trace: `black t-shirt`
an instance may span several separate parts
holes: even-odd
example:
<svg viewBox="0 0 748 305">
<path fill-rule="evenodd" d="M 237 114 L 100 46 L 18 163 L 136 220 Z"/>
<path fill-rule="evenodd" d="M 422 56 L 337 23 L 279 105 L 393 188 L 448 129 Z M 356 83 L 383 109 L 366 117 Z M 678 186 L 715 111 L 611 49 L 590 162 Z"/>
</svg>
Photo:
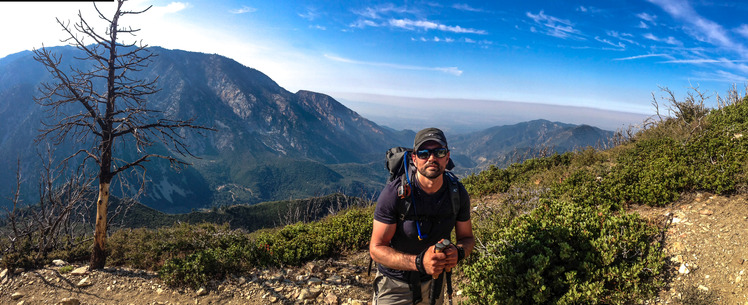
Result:
<svg viewBox="0 0 748 305">
<path fill-rule="evenodd" d="M 430 195 L 421 190 L 414 181 L 410 209 L 404 220 L 400 220 L 400 214 L 406 210 L 396 205 L 404 205 L 404 200 L 397 200 L 397 190 L 401 183 L 399 178 L 387 184 L 380 194 L 373 219 L 386 224 L 397 224 L 397 229 L 389 245 L 398 251 L 409 254 L 418 254 L 427 248 L 435 244 L 443 238 L 449 238 L 455 225 L 455 220 L 452 207 L 451 196 L 447 188 L 448 180 L 445 176 L 442 188 L 435 193 Z M 456 221 L 468 221 L 470 217 L 470 207 L 469 196 L 460 182 L 459 187 L 460 207 Z M 378 268 L 381 273 L 392 278 L 408 282 L 404 271 L 389 268 L 379 264 Z M 419 240 L 416 222 L 420 222 L 421 235 L 424 240 Z M 427 280 L 431 276 L 422 274 L 422 280 Z"/>
</svg>

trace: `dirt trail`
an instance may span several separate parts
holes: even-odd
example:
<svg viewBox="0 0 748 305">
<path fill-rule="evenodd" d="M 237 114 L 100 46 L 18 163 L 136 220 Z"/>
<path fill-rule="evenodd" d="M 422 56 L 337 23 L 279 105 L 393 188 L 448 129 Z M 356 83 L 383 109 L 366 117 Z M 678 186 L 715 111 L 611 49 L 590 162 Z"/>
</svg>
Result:
<svg viewBox="0 0 748 305">
<path fill-rule="evenodd" d="M 662 291 L 656 304 L 729 304 L 748 305 L 748 287 L 744 284 L 748 277 L 748 248 L 745 243 L 748 238 L 748 203 L 745 195 L 726 197 L 701 193 L 686 196 L 677 203 L 663 208 L 637 207 L 632 209 L 644 217 L 662 223 L 671 218 L 670 224 L 667 228 L 665 243 L 670 262 L 668 288 Z"/>
</svg>

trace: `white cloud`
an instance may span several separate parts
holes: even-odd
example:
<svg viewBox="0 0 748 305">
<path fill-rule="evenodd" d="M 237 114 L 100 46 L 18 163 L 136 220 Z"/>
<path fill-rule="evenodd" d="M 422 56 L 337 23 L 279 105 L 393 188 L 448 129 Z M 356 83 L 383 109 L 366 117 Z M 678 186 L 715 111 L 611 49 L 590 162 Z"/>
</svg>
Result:
<svg viewBox="0 0 748 305">
<path fill-rule="evenodd" d="M 717 70 L 714 72 L 706 72 L 702 71 L 696 73 L 694 80 L 709 81 L 714 81 L 726 83 L 731 84 L 739 84 L 748 82 L 748 77 L 743 75 L 739 75 L 729 72 L 722 70 Z"/>
<path fill-rule="evenodd" d="M 642 19 L 651 23 L 654 25 L 656 25 L 655 19 L 658 17 L 655 15 L 651 15 L 645 12 L 643 12 L 636 15 L 638 18 Z"/>
<path fill-rule="evenodd" d="M 670 60 L 662 62 L 664 63 L 674 63 L 693 64 L 714 63 L 723 63 L 726 61 L 711 59 L 689 59 L 685 60 Z"/>
<path fill-rule="evenodd" d="M 257 9 L 252 7 L 247 6 L 243 6 L 243 7 L 238 9 L 230 10 L 230 13 L 235 14 L 239 14 L 252 13 L 257 11 Z"/>
<path fill-rule="evenodd" d="M 671 36 L 670 36 L 666 38 L 660 38 L 651 33 L 647 33 L 643 35 L 644 38 L 655 41 L 660 42 L 666 43 L 672 45 L 679 46 L 683 46 L 683 43 L 677 39 Z"/>
<path fill-rule="evenodd" d="M 357 28 L 373 27 L 377 27 L 381 26 L 380 24 L 375 22 L 375 21 L 363 19 L 360 19 L 350 25 L 350 27 Z"/>
<path fill-rule="evenodd" d="M 615 31 L 607 31 L 606 33 L 607 35 L 615 38 L 629 43 L 635 45 L 640 45 L 640 44 L 636 42 L 629 38 L 629 37 L 633 37 L 633 35 L 628 33 L 619 33 Z"/>
<path fill-rule="evenodd" d="M 165 6 L 153 6 L 146 14 L 153 18 L 157 16 L 158 17 L 164 16 L 164 15 L 177 13 L 190 7 L 190 3 L 178 2 L 172 2 Z"/>
<path fill-rule="evenodd" d="M 463 3 L 457 3 L 451 6 L 453 7 L 453 8 L 464 11 L 475 12 L 483 12 L 483 9 L 475 8 L 474 8 L 467 4 Z"/>
<path fill-rule="evenodd" d="M 672 56 L 668 54 L 647 54 L 643 55 L 640 55 L 622 58 L 617 58 L 612 60 L 619 61 L 634 60 L 638 59 L 654 57 L 659 57 L 672 58 Z"/>
<path fill-rule="evenodd" d="M 577 11 L 584 13 L 588 13 L 595 14 L 602 12 L 602 10 L 601 9 L 590 6 L 585 7 L 580 5 L 580 6 L 576 8 L 576 12 Z"/>
<path fill-rule="evenodd" d="M 744 45 L 731 39 L 724 28 L 719 24 L 700 15 L 695 10 L 689 3 L 684 1 L 664 0 L 648 0 L 659 6 L 674 18 L 683 22 L 692 30 L 685 32 L 697 39 L 711 43 L 719 47 L 736 52 L 744 57 L 748 57 L 748 48 Z"/>
<path fill-rule="evenodd" d="M 463 28 L 459 26 L 450 26 L 436 23 L 431 21 L 423 20 L 397 19 L 390 19 L 388 23 L 390 26 L 410 30 L 420 29 L 425 30 L 438 30 L 442 31 L 458 33 L 479 34 L 487 34 L 487 32 L 483 30 L 479 30 L 468 28 Z"/>
<path fill-rule="evenodd" d="M 736 32 L 746 38 L 748 38 L 748 24 L 742 24 L 742 25 L 735 29 L 733 30 Z"/>
<path fill-rule="evenodd" d="M 683 46 L 683 43 L 675 38 L 671 36 L 668 36 L 664 41 L 665 43 L 673 45 Z"/>
<path fill-rule="evenodd" d="M 429 67 L 406 65 L 388 63 L 372 62 L 359 61 L 332 55 L 325 54 L 324 56 L 329 59 L 334 61 L 358 65 L 364 65 L 382 67 L 404 70 L 431 71 L 435 71 L 450 74 L 456 76 L 460 76 L 464 72 L 455 67 Z"/>
<path fill-rule="evenodd" d="M 638 28 L 647 29 L 650 27 L 645 23 L 643 21 L 639 21 L 641 22 L 639 23 Z"/>
<path fill-rule="evenodd" d="M 537 25 L 542 26 L 545 30 L 545 34 L 555 37 L 564 39 L 569 38 L 573 38 L 585 40 L 580 31 L 573 28 L 571 21 L 550 16 L 544 14 L 544 11 L 540 11 L 537 15 L 527 11 L 526 16 L 532 19 Z M 535 31 L 534 26 L 530 31 Z"/>
<path fill-rule="evenodd" d="M 612 46 L 617 48 L 624 49 L 625 49 L 625 45 L 623 43 L 619 42 L 617 44 L 609 40 L 601 38 L 597 36 L 594 38 L 599 42 L 601 42 Z"/>
<path fill-rule="evenodd" d="M 306 12 L 302 13 L 299 13 L 298 16 L 309 21 L 314 21 L 317 17 L 318 19 L 319 15 L 316 10 L 317 9 L 309 8 L 308 8 Z"/>
<path fill-rule="evenodd" d="M 383 15 L 394 13 L 402 14 L 411 12 L 405 7 L 398 7 L 391 3 L 386 4 L 373 7 L 368 7 L 364 9 L 360 10 L 354 10 L 353 13 L 362 17 L 370 19 L 381 19 Z"/>
</svg>

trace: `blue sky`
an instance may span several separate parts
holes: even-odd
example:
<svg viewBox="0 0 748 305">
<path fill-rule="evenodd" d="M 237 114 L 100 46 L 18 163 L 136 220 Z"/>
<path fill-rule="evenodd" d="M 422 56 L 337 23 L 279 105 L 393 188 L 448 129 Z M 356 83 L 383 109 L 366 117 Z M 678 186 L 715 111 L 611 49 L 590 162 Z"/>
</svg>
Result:
<svg viewBox="0 0 748 305">
<path fill-rule="evenodd" d="M 660 98 L 659 86 L 668 87 L 682 99 L 693 85 L 709 95 L 724 95 L 733 84 L 744 93 L 748 71 L 748 4 L 737 1 L 453 1 L 229 1 L 203 0 L 163 1 L 134 0 L 125 5 L 133 9 L 154 5 L 145 15 L 125 17 L 121 22 L 143 29 L 136 38 L 152 46 L 220 54 L 263 72 L 289 91 L 308 90 L 329 94 L 366 117 L 396 128 L 416 128 L 425 124 L 445 124 L 454 129 L 473 129 L 539 118 L 594 125 L 610 129 L 638 123 L 653 113 L 652 94 Z M 92 20 L 91 3 L 1 3 L 0 8 L 0 57 L 36 47 L 58 45 L 64 34 L 53 19 L 74 20 L 79 9 Z M 98 3 L 105 13 L 112 5 Z M 709 105 L 717 105 L 714 96 Z"/>
</svg>

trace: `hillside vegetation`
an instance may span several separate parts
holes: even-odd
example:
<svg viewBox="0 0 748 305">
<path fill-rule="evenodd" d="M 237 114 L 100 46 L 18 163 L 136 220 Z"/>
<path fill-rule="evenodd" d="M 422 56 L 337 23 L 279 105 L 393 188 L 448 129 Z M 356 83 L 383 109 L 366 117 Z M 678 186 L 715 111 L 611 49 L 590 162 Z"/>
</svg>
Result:
<svg viewBox="0 0 748 305">
<path fill-rule="evenodd" d="M 732 91 L 730 101 L 719 100 L 720 108 L 706 109 L 697 91 L 680 102 L 671 97 L 664 103 L 671 115 L 654 118 L 637 131 L 620 131 L 617 146 L 606 150 L 589 149 L 527 160 L 504 168 L 495 167 L 461 179 L 472 196 L 474 230 L 477 238 L 476 252 L 459 268 L 465 279 L 462 289 L 468 302 L 478 304 L 627 304 L 652 299 L 665 284 L 666 255 L 663 251 L 662 232 L 659 224 L 646 221 L 637 214 L 628 213 L 626 208 L 632 205 L 664 206 L 671 203 L 687 192 L 698 191 L 720 194 L 744 193 L 748 168 L 748 143 L 743 135 L 748 129 L 748 96 L 739 99 Z M 109 265 L 155 270 L 169 285 L 198 287 L 231 274 L 241 274 L 255 267 L 286 266 L 299 265 L 309 260 L 334 257 L 366 248 L 371 232 L 373 206 L 349 208 L 318 221 L 299 222 L 281 227 L 251 232 L 225 224 L 180 224 L 155 229 L 143 228 L 117 230 L 109 240 Z M 19 266 L 25 256 L 36 257 L 33 247 L 27 247 L 24 253 L 5 254 L 2 263 L 7 267 Z M 81 247 L 56 250 L 32 262 L 45 263 L 54 258 L 75 257 Z"/>
</svg>

